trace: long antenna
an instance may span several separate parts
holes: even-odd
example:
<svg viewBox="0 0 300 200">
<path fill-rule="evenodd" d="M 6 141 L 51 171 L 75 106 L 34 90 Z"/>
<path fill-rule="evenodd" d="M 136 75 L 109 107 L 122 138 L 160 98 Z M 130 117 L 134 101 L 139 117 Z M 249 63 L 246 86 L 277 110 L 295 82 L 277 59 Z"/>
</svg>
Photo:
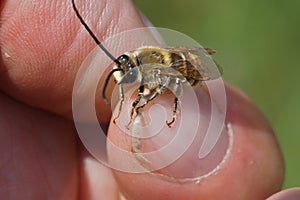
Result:
<svg viewBox="0 0 300 200">
<path fill-rule="evenodd" d="M 110 53 L 102 44 L 95 35 L 89 27 L 85 22 L 79 13 L 78 9 L 76 7 L 74 0 L 72 0 L 72 2 L 73 8 L 76 14 L 76 15 L 79 19 L 82 24 L 85 28 L 96 43 L 104 52 L 108 57 L 116 63 L 116 64 L 121 65 L 121 63 L 112 55 Z"/>
</svg>

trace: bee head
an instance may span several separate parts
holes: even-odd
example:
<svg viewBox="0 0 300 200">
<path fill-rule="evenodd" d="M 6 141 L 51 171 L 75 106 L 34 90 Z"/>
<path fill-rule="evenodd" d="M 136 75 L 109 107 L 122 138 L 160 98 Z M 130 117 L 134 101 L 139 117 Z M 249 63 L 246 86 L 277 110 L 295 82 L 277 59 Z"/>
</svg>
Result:
<svg viewBox="0 0 300 200">
<path fill-rule="evenodd" d="M 123 76 L 118 80 L 118 84 L 134 83 L 138 81 L 139 81 L 140 77 L 139 71 L 134 62 L 128 55 L 124 54 L 117 58 L 117 59 L 120 64 L 119 63 L 118 68 L 122 69 L 123 73 Z"/>
<path fill-rule="evenodd" d="M 120 56 L 117 59 L 119 63 L 120 63 L 118 67 L 122 69 L 124 73 L 128 72 L 129 70 L 134 68 L 135 66 L 132 60 L 128 55 L 124 54 Z"/>
</svg>

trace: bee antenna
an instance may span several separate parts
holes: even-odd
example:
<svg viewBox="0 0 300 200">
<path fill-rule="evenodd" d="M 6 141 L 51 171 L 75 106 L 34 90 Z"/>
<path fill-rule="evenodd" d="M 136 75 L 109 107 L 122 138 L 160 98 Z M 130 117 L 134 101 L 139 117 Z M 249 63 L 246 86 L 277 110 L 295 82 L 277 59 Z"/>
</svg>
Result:
<svg viewBox="0 0 300 200">
<path fill-rule="evenodd" d="M 118 65 L 122 64 L 112 55 L 110 53 L 102 44 L 95 35 L 89 27 L 85 22 L 79 13 L 78 9 L 76 7 L 74 0 L 72 0 L 72 2 L 73 8 L 76 14 L 76 15 L 79 19 L 82 24 L 85 28 L 96 43 L 104 52 L 106 55 Z"/>
<path fill-rule="evenodd" d="M 110 72 L 106 78 L 102 92 L 102 97 L 105 103 L 108 104 L 109 104 L 109 102 L 106 96 L 106 91 L 109 81 L 112 76 L 116 71 L 120 71 L 124 72 L 123 69 L 119 68 L 115 68 L 117 69 L 114 69 L 111 71 Z"/>
</svg>

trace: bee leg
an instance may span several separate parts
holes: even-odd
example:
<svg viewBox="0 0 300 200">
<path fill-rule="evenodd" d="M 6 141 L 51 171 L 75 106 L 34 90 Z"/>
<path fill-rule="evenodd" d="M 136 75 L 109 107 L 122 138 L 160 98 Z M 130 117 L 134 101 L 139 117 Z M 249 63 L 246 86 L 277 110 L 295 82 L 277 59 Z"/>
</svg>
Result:
<svg viewBox="0 0 300 200">
<path fill-rule="evenodd" d="M 139 90 L 138 96 L 136 98 L 132 104 L 132 106 L 130 116 L 130 120 L 126 127 L 128 130 L 129 128 L 129 127 L 133 120 L 133 116 L 134 112 L 136 109 L 135 109 L 138 104 L 143 96 L 144 89 L 144 85 L 140 85 Z"/>
<path fill-rule="evenodd" d="M 149 98 L 141 105 L 136 108 L 137 113 L 139 110 L 140 109 L 141 109 L 145 106 L 151 101 L 154 99 L 165 90 L 164 89 L 161 85 L 161 87 L 159 87 L 155 93 Z"/>
<path fill-rule="evenodd" d="M 147 105 L 149 102 L 156 98 L 156 97 L 164 92 L 168 86 L 170 82 L 170 79 L 168 78 L 163 85 L 159 86 L 154 94 L 149 98 L 141 105 L 136 108 L 137 113 L 139 110 L 140 109 Z"/>
<path fill-rule="evenodd" d="M 123 85 L 121 84 L 120 83 L 119 88 L 120 102 L 117 116 L 114 118 L 113 123 L 116 123 L 116 119 L 118 119 L 120 115 L 122 108 L 122 107 L 124 100 L 124 94 Z"/>
<path fill-rule="evenodd" d="M 176 120 L 176 116 L 178 104 L 178 99 L 179 98 L 175 97 L 173 107 L 173 116 L 171 121 L 170 122 L 166 121 L 167 126 L 170 128 L 171 128 L 171 126 Z"/>
</svg>

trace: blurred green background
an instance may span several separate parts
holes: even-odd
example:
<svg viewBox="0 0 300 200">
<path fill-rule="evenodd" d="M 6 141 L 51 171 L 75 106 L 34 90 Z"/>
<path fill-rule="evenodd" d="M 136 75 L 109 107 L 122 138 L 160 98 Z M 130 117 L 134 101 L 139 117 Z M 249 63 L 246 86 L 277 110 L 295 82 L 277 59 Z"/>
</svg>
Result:
<svg viewBox="0 0 300 200">
<path fill-rule="evenodd" d="M 218 0 L 213 1 L 205 0 L 153 0 L 149 1 L 141 0 L 133 0 L 136 4 L 155 26 L 169 28 L 182 32 L 193 38 L 203 46 L 218 50 L 218 52 L 214 57 L 224 70 L 223 79 L 241 88 L 260 108 L 265 114 L 271 123 L 279 140 L 286 162 L 286 176 L 284 188 L 300 186 L 300 160 L 299 156 L 300 148 L 300 109 L 299 105 L 300 101 L 299 83 L 300 75 L 300 0 L 267 0 L 263 1 L 257 0 L 248 1 L 242 0 L 230 0 L 226 1 Z"/>
</svg>

